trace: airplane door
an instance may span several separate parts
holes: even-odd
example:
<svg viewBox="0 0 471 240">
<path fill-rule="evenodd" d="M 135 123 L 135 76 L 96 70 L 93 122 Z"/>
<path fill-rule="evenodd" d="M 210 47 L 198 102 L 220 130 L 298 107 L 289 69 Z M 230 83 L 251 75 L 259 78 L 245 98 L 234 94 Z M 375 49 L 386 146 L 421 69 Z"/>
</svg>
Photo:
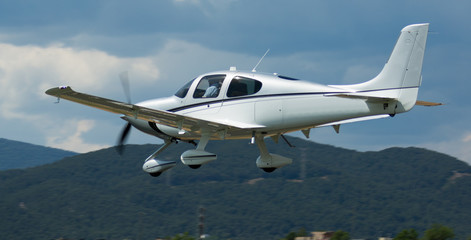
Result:
<svg viewBox="0 0 471 240">
<path fill-rule="evenodd" d="M 200 115 L 214 114 L 219 112 L 222 102 L 223 96 L 221 87 L 222 87 L 226 75 L 222 74 L 218 74 L 214 75 L 208 75 L 201 78 L 198 83 L 196 87 L 191 94 L 186 100 L 185 105 L 189 106 L 187 113 L 194 113 Z"/>
<path fill-rule="evenodd" d="M 256 97 L 250 97 L 256 94 L 261 90 L 262 86 L 262 82 L 258 81 L 258 80 L 242 76 L 235 75 L 231 81 L 226 80 L 227 82 L 227 91 L 225 94 L 226 99 L 223 105 L 221 114 L 232 120 L 242 122 L 249 123 L 253 123 L 257 122 L 257 117 L 255 116 L 257 112 L 256 107 L 257 101 L 258 101 Z M 262 101 L 259 105 L 260 111 L 267 111 Z M 263 117 L 265 114 L 261 112 L 259 119 L 263 121 Z"/>
</svg>

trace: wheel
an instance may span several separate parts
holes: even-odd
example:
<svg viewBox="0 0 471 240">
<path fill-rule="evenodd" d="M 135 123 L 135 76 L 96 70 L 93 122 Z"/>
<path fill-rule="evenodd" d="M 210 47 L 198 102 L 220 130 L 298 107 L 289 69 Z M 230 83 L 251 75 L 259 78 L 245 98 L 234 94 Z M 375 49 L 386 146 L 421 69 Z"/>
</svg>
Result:
<svg viewBox="0 0 471 240">
<path fill-rule="evenodd" d="M 262 168 L 263 171 L 268 172 L 272 172 L 276 170 L 276 168 Z"/>
<path fill-rule="evenodd" d="M 157 172 L 153 173 L 149 173 L 152 177 L 156 177 L 160 176 L 162 172 Z"/>
<path fill-rule="evenodd" d="M 201 165 L 188 165 L 189 167 L 193 169 L 197 169 L 201 167 Z"/>
</svg>

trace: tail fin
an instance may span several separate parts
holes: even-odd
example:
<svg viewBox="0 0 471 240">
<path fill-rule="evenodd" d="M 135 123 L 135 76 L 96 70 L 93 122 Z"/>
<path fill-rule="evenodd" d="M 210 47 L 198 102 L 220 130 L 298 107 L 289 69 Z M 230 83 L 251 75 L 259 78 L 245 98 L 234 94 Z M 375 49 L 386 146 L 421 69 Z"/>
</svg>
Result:
<svg viewBox="0 0 471 240">
<path fill-rule="evenodd" d="M 418 88 L 421 84 L 422 79 L 421 74 L 424 54 L 429 24 L 425 23 L 423 24 L 417 24 L 409 25 L 403 28 L 389 59 L 380 73 L 373 79 L 364 83 L 353 85 L 345 86 L 357 92 L 368 92 L 379 97 L 392 98 L 397 99 L 398 103 L 397 112 L 402 112 L 409 111 L 415 105 L 417 98 Z"/>
</svg>

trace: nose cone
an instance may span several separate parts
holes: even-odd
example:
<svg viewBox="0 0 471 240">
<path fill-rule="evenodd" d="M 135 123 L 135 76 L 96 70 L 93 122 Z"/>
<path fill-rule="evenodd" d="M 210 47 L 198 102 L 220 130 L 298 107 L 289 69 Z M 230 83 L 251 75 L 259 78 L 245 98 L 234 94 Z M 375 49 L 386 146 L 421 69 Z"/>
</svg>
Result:
<svg viewBox="0 0 471 240">
<path fill-rule="evenodd" d="M 149 134 L 154 135 L 154 130 L 150 127 L 148 122 L 144 120 L 138 119 L 133 117 L 125 116 L 121 116 L 121 120 L 122 119 L 126 121 L 134 127 L 141 131 Z"/>
<path fill-rule="evenodd" d="M 128 122 L 130 122 L 130 118 L 128 116 L 124 115 L 120 117 L 122 119 Z"/>
</svg>

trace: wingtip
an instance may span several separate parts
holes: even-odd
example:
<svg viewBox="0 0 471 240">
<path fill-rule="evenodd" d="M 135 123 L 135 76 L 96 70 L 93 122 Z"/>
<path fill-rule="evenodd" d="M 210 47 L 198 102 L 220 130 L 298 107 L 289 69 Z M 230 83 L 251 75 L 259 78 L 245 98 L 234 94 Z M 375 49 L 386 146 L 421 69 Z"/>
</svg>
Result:
<svg viewBox="0 0 471 240">
<path fill-rule="evenodd" d="M 48 95 L 55 96 L 57 96 L 64 92 L 73 90 L 69 87 L 71 86 L 58 86 L 60 87 L 56 87 L 48 89 L 45 93 Z"/>
</svg>

